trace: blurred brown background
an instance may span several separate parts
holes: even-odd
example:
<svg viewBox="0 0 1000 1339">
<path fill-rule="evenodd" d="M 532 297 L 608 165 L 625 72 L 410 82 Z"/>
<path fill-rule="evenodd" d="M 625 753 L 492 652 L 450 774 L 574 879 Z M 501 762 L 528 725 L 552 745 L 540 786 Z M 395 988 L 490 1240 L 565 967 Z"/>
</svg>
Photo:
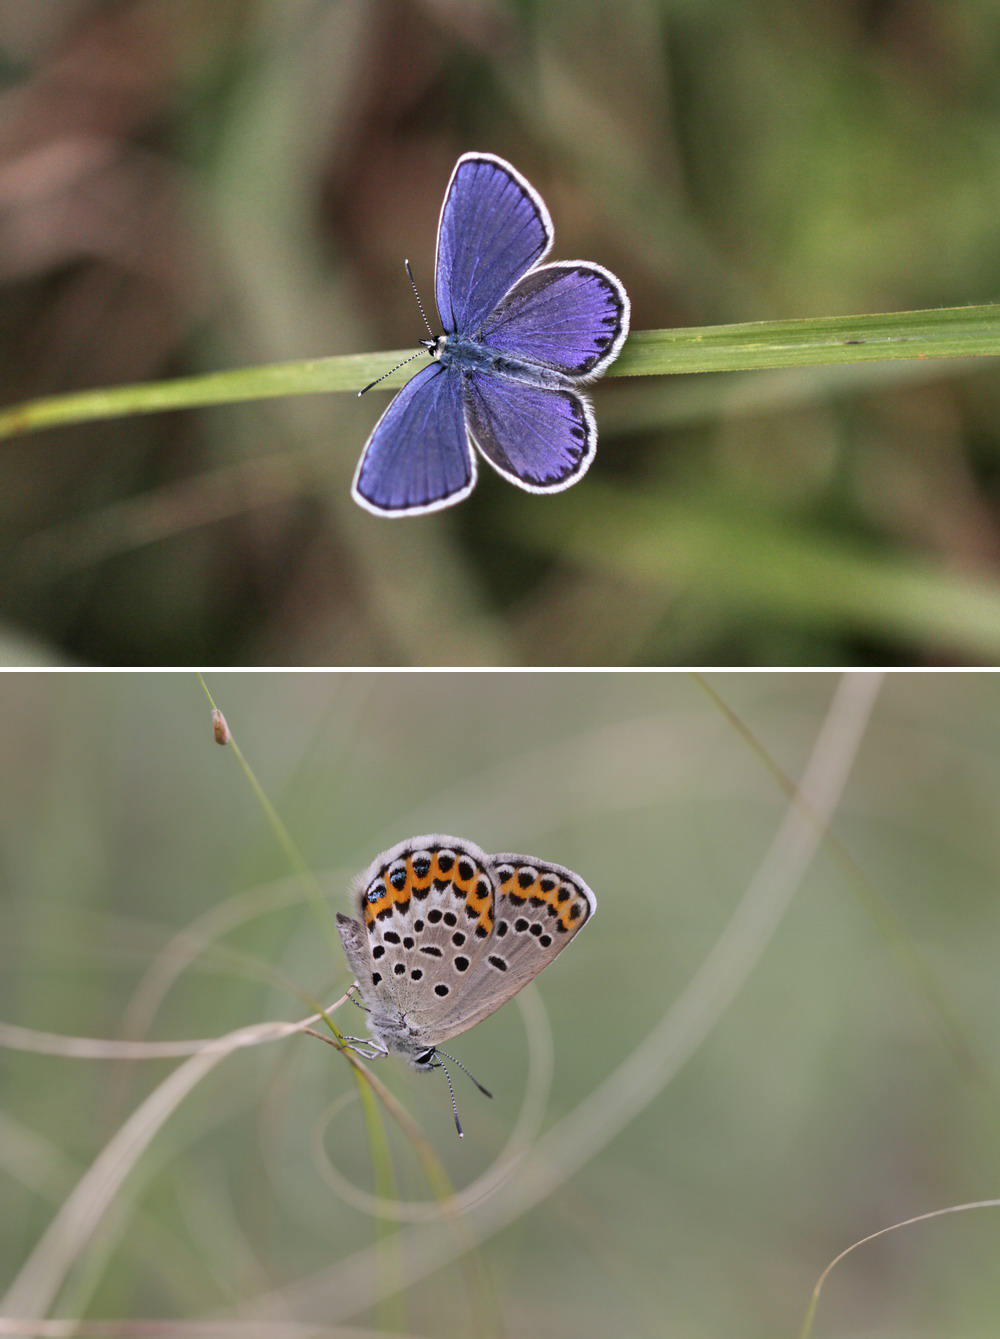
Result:
<svg viewBox="0 0 1000 1339">
<path fill-rule="evenodd" d="M 634 329 L 985 302 L 1000 293 L 999 12 L 983 0 L 768 0 L 751 6 L 733 1 L 362 0 L 255 4 L 245 0 L 34 0 L 0 7 L 0 396 L 6 404 L 40 394 L 331 353 L 403 348 L 424 333 L 401 268 L 408 254 L 425 295 L 431 293 L 434 232 L 442 191 L 457 153 L 476 147 L 507 155 L 544 193 L 556 222 L 556 257 L 593 256 L 621 275 L 632 294 Z M 993 663 L 1000 651 L 1000 529 L 997 510 L 1000 398 L 994 360 L 610 381 L 595 392 L 602 444 L 584 485 L 541 501 L 519 494 L 487 471 L 471 501 L 437 516 L 391 524 L 360 513 L 347 494 L 356 459 L 385 397 L 324 396 L 165 414 L 53 431 L 4 444 L 0 453 L 0 656 L 9 663 L 62 660 L 104 663 L 668 664 Z M 624 566 L 607 527 L 642 537 L 646 559 Z"/>
</svg>

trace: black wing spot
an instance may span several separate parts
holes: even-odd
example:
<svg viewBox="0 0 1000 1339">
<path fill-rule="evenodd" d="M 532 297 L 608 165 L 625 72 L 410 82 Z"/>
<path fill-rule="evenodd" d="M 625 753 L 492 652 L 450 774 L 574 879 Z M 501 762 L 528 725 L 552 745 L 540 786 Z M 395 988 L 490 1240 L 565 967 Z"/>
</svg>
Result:
<svg viewBox="0 0 1000 1339">
<path fill-rule="evenodd" d="M 466 941 L 466 935 L 460 931 L 456 931 L 452 936 L 452 943 L 457 947 L 463 947 Z"/>
<path fill-rule="evenodd" d="M 475 869 L 471 861 L 462 858 L 459 862 L 459 875 L 462 881 L 469 881 L 473 876 Z"/>
<path fill-rule="evenodd" d="M 489 883 L 485 878 L 481 877 L 478 881 L 476 890 L 479 897 L 482 898 L 487 897 L 491 891 Z"/>
<path fill-rule="evenodd" d="M 397 976 L 401 976 L 405 973 L 406 969 L 402 962 L 397 962 L 394 966 L 393 970 Z"/>
<path fill-rule="evenodd" d="M 529 924 L 527 920 L 523 918 L 518 918 L 514 924 L 514 930 L 519 933 L 525 932 L 528 928 Z"/>
<path fill-rule="evenodd" d="M 453 854 L 445 852 L 441 852 L 438 856 L 438 867 L 441 872 L 447 874 L 452 868 L 455 862 L 455 858 Z"/>
<path fill-rule="evenodd" d="M 552 942 L 551 936 L 547 934 L 542 934 L 539 939 L 539 944 L 544 948 L 548 948 Z"/>
<path fill-rule="evenodd" d="M 470 964 L 470 960 L 462 955 L 455 958 L 454 963 L 455 969 L 460 972 L 465 972 L 468 968 Z"/>
<path fill-rule="evenodd" d="M 382 979 L 382 975 L 380 973 L 376 972 L 372 974 L 372 984 L 376 986 L 379 985 Z"/>
<path fill-rule="evenodd" d="M 398 946 L 401 942 L 401 937 L 396 931 L 387 931 L 384 936 L 385 941 Z"/>
<path fill-rule="evenodd" d="M 507 964 L 504 959 L 496 955 L 489 955 L 488 962 L 499 971 L 507 971 Z"/>
<path fill-rule="evenodd" d="M 389 881 L 398 892 L 406 885 L 407 879 L 407 874 L 405 868 L 399 868 L 392 871 L 389 876 Z"/>
<path fill-rule="evenodd" d="M 450 988 L 442 983 L 437 985 L 436 985 L 434 989 L 437 996 L 442 998 L 446 996 L 450 993 Z"/>
<path fill-rule="evenodd" d="M 525 889 L 531 886 L 535 880 L 534 872 L 526 869 L 521 869 L 517 875 L 517 881 L 521 888 Z"/>
<path fill-rule="evenodd" d="M 385 955 L 385 949 L 383 945 L 375 945 L 372 950 L 372 957 L 377 960 Z"/>
<path fill-rule="evenodd" d="M 422 932 L 424 928 L 424 922 L 422 918 L 417 918 L 414 923 L 414 931 L 418 933 Z"/>
<path fill-rule="evenodd" d="M 497 923 L 496 930 L 496 934 L 499 939 L 505 936 L 508 930 L 508 923 L 502 920 Z"/>
<path fill-rule="evenodd" d="M 427 919 L 430 924 L 436 924 L 440 922 L 442 918 L 442 912 L 437 907 L 428 912 Z"/>
<path fill-rule="evenodd" d="M 533 936 L 537 937 L 541 936 L 543 929 L 542 925 L 539 923 L 533 923 L 530 927 L 530 932 Z"/>
<path fill-rule="evenodd" d="M 421 879 L 425 878 L 429 872 L 430 868 L 430 859 L 428 855 L 421 854 L 413 858 L 412 862 L 414 874 Z"/>
<path fill-rule="evenodd" d="M 454 927 L 457 923 L 457 917 L 452 911 L 444 912 L 443 919 L 444 924 L 450 927 Z"/>
<path fill-rule="evenodd" d="M 414 946 L 414 939 L 410 936 L 405 936 L 403 939 L 403 945 L 404 949 L 411 950 Z"/>
<path fill-rule="evenodd" d="M 442 951 L 437 945 L 426 945 L 421 947 L 419 951 L 424 954 L 431 957 L 440 958 L 443 956 Z"/>
<path fill-rule="evenodd" d="M 423 970 L 419 968 L 415 968 L 410 972 L 411 977 L 414 981 L 418 981 L 422 979 L 423 975 Z"/>
</svg>

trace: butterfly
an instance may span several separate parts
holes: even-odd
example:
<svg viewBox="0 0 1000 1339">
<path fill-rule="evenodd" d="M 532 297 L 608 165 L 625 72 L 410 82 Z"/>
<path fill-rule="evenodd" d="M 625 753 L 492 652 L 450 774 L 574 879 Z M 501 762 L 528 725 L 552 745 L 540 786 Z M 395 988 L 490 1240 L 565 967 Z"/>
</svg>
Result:
<svg viewBox="0 0 1000 1339">
<path fill-rule="evenodd" d="M 404 840 L 378 856 L 352 886 L 360 920 L 338 914 L 337 922 L 349 966 L 355 977 L 371 1038 L 347 1038 L 371 1058 L 399 1053 L 420 1070 L 444 1068 L 440 1045 L 489 1016 L 539 974 L 575 936 L 596 910 L 596 897 L 579 876 L 564 867 L 526 855 L 489 855 L 470 841 L 443 835 L 427 835 Z M 446 1070 L 458 1132 L 462 1134 L 450 1078 Z"/>
<path fill-rule="evenodd" d="M 435 337 L 424 316 L 430 338 L 420 342 L 433 361 L 418 371 L 390 403 L 368 439 L 354 477 L 351 495 L 366 510 L 387 517 L 433 512 L 469 496 L 477 480 L 476 450 L 507 480 L 532 493 L 562 491 L 583 476 L 595 454 L 597 431 L 591 404 L 578 388 L 602 374 L 618 355 L 628 333 L 630 306 L 624 287 L 612 273 L 594 262 L 562 261 L 541 265 L 554 239 L 550 215 L 539 193 L 505 160 L 489 153 L 469 152 L 458 158 L 445 194 L 438 225 L 435 280 L 437 306 L 444 333 Z"/>
</svg>

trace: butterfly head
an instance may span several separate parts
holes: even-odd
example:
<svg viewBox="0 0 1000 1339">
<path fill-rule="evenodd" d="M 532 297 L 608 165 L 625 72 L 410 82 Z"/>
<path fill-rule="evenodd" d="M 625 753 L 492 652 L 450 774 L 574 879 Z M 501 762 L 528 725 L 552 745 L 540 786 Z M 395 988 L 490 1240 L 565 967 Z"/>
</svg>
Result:
<svg viewBox="0 0 1000 1339">
<path fill-rule="evenodd" d="M 444 334 L 435 338 L 425 339 L 420 341 L 421 346 L 425 348 L 432 359 L 439 358 L 444 347 L 447 338 Z"/>
</svg>

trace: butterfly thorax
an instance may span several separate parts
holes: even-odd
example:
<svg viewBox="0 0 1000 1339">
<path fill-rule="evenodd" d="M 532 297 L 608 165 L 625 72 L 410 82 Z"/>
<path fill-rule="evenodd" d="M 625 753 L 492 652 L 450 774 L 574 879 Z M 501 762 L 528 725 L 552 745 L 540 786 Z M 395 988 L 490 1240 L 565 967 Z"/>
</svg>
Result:
<svg viewBox="0 0 1000 1339">
<path fill-rule="evenodd" d="M 565 374 L 539 364 L 509 356 L 488 345 L 466 336 L 453 334 L 439 336 L 435 341 L 423 341 L 431 357 L 437 359 L 444 366 L 450 366 L 464 372 L 481 373 L 545 388 L 572 387 L 576 384 L 575 380 Z"/>
</svg>

